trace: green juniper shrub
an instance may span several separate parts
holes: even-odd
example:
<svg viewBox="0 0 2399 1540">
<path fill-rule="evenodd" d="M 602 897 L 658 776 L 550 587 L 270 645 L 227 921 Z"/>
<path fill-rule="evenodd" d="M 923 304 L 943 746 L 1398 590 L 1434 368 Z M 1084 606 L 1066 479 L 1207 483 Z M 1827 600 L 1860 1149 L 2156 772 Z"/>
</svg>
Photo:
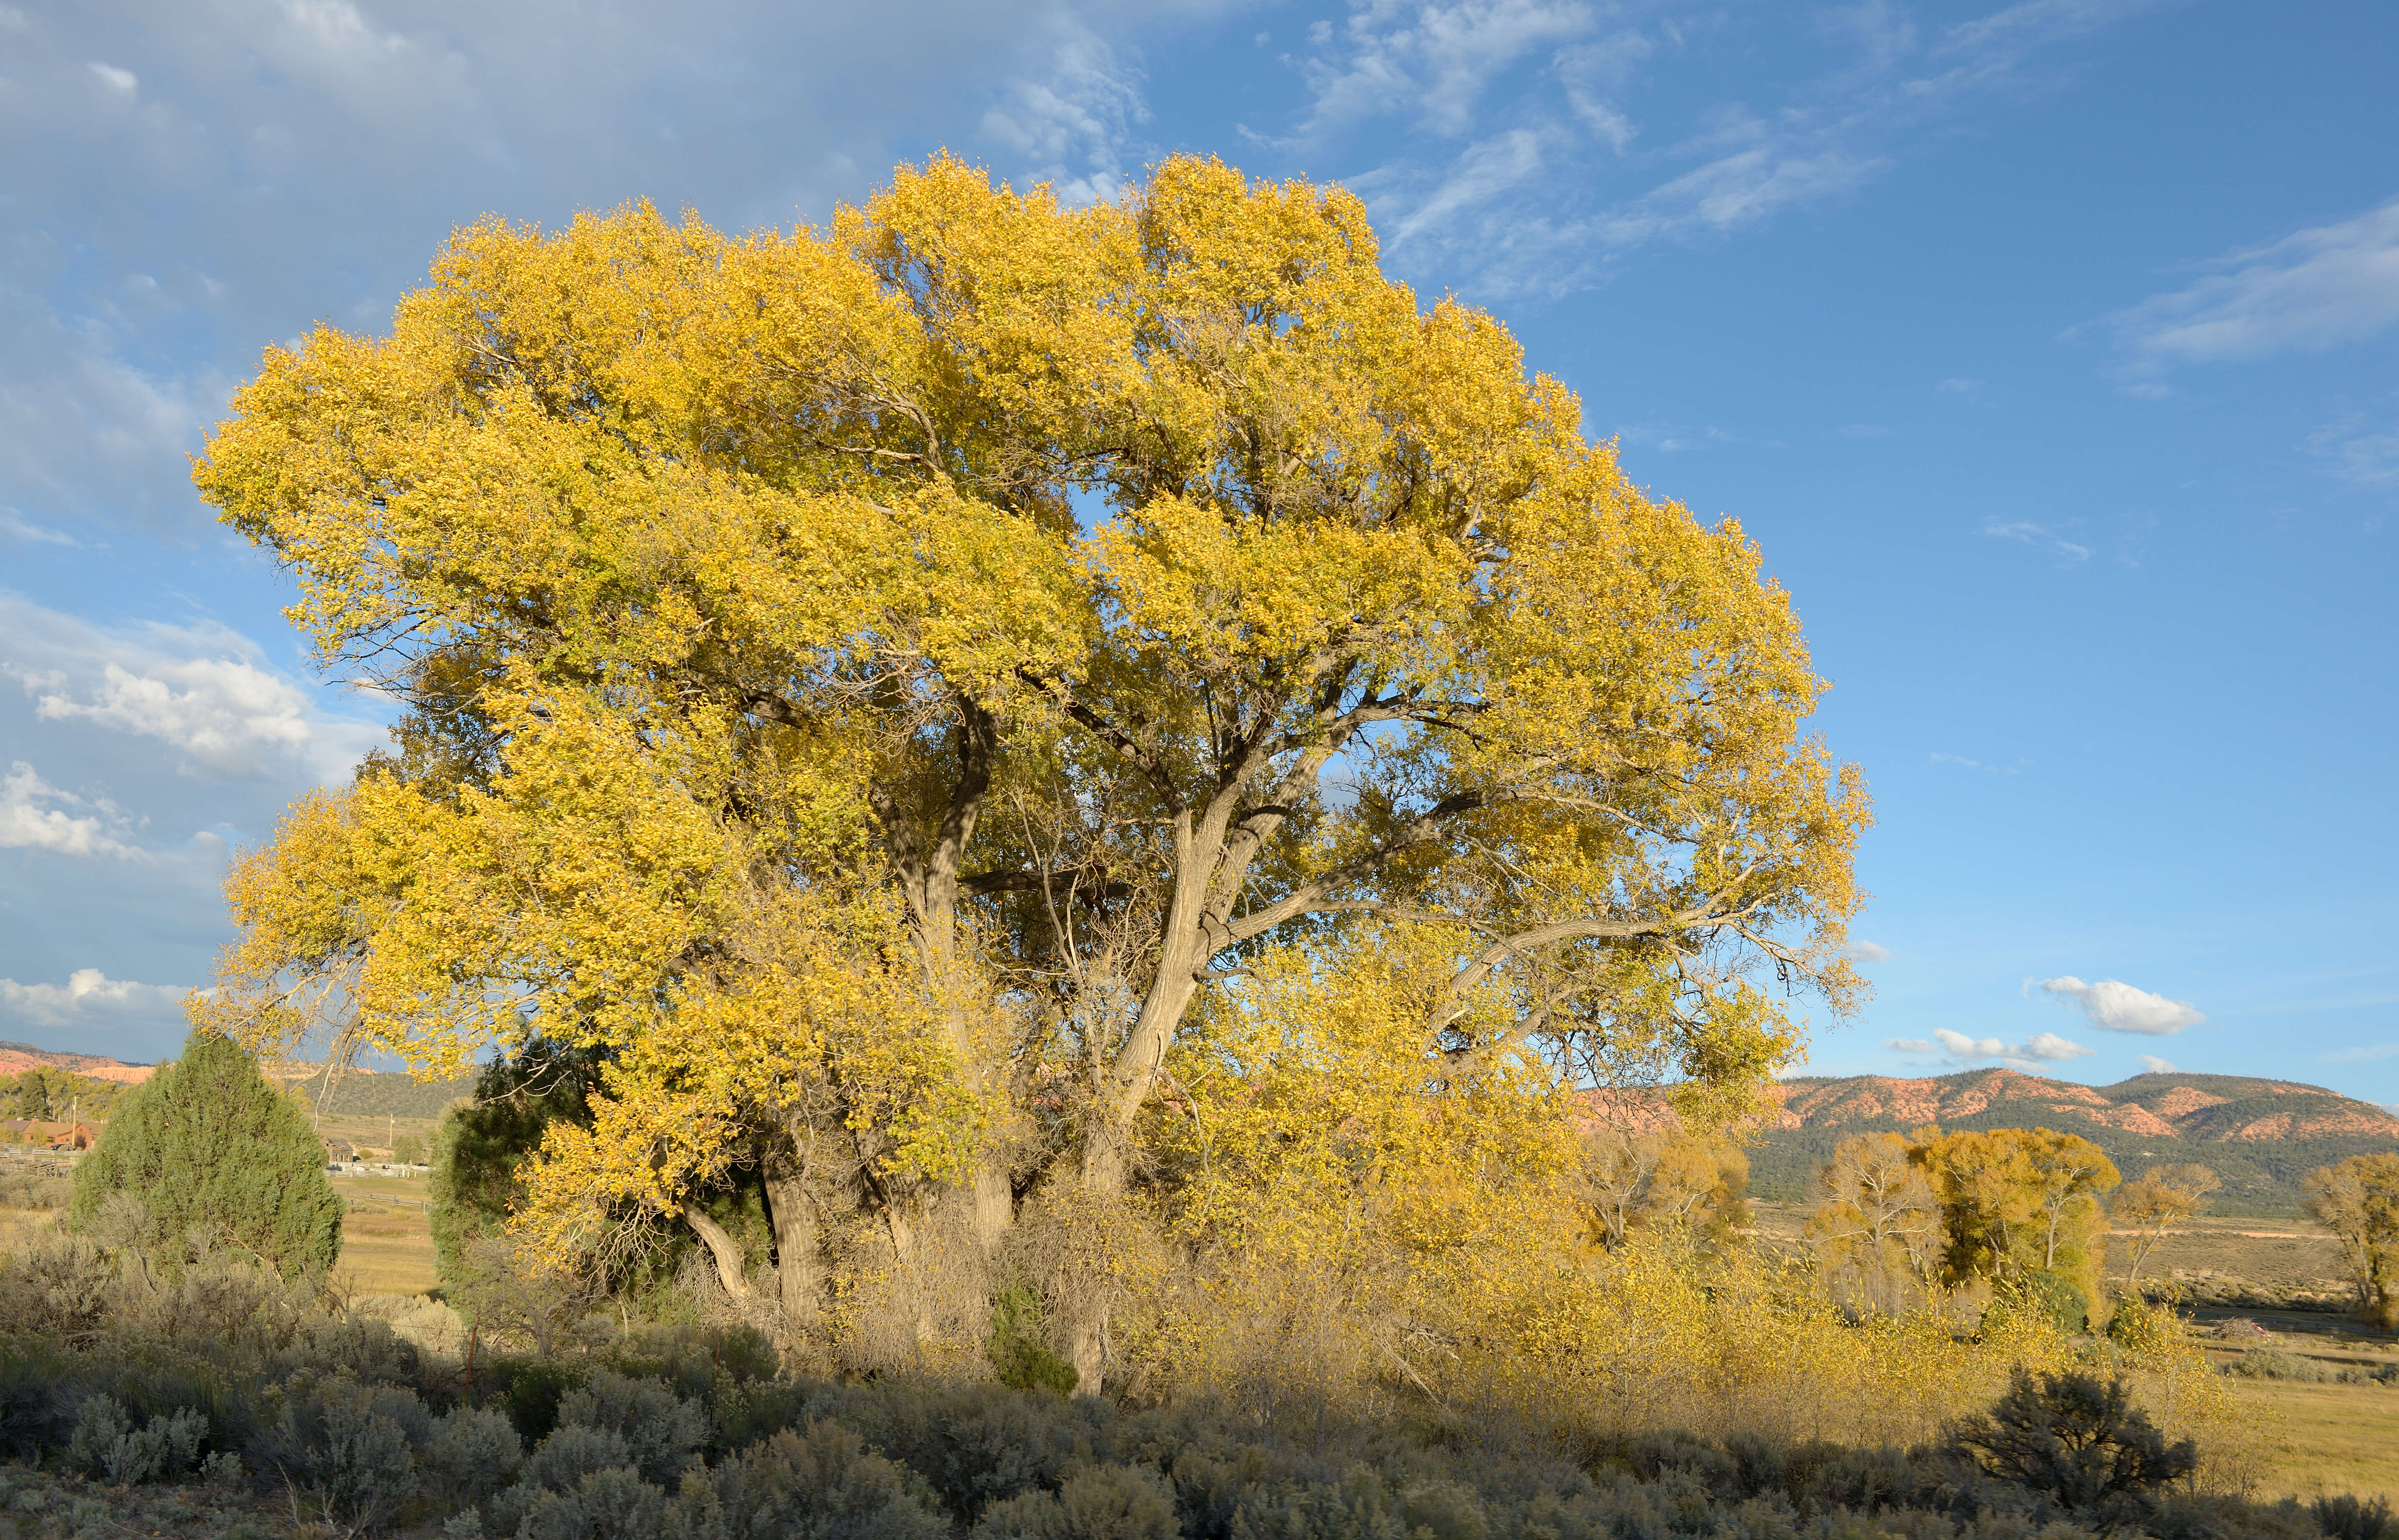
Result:
<svg viewBox="0 0 2399 1540">
<path fill-rule="evenodd" d="M 2083 1332 L 2088 1328 L 2092 1302 L 2080 1283 L 2059 1273 L 2038 1269 L 2026 1274 L 2018 1286 L 2027 1302 L 2055 1323 L 2059 1330 L 2071 1334 Z"/>
<path fill-rule="evenodd" d="M 1004 1385 L 1020 1390 L 1048 1390 L 1063 1396 L 1072 1395 L 1078 1381 L 1075 1368 L 1048 1345 L 1042 1298 L 1029 1283 L 1020 1279 L 1000 1289 L 994 1301 L 986 1353 L 996 1379 Z"/>
<path fill-rule="evenodd" d="M 532 1356 L 494 1357 L 478 1370 L 477 1389 L 480 1398 L 503 1410 L 528 1441 L 537 1442 L 556 1428 L 562 1397 L 587 1380 L 590 1366 L 567 1360 Z"/>
<path fill-rule="evenodd" d="M 100 1142 L 76 1165 L 71 1219 L 78 1230 L 90 1231 L 111 1218 L 124 1217 L 123 1242 L 138 1249 L 148 1264 L 172 1274 L 190 1260 L 191 1238 L 248 1252 L 286 1282 L 322 1279 L 338 1256 L 343 1205 L 325 1178 L 321 1146 L 300 1108 L 264 1079 L 250 1053 L 229 1039 L 197 1029 L 187 1039 L 181 1056 L 121 1098 Z"/>
</svg>

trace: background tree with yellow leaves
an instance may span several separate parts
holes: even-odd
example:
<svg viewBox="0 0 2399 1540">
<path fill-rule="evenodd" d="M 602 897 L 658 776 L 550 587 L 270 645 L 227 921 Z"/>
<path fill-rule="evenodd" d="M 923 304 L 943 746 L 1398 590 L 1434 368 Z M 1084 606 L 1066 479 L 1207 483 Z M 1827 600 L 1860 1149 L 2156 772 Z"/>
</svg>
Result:
<svg viewBox="0 0 2399 1540">
<path fill-rule="evenodd" d="M 2099 1148 L 2078 1136 L 2040 1128 L 1948 1133 L 1928 1126 L 1910 1135 L 1907 1157 L 1922 1169 L 1939 1203 L 1946 1247 L 1943 1261 L 1943 1280 L 1954 1286 L 1976 1279 L 2038 1291 L 2064 1322 L 2078 1329 L 2103 1298 L 2099 1280 L 2105 1259 L 2105 1215 L 2100 1199 L 2121 1182 L 2120 1175 Z"/>
<path fill-rule="evenodd" d="M 2165 1237 L 2182 1228 L 2204 1208 L 2208 1196 L 2219 1189 L 2222 1182 L 2212 1168 L 2193 1162 L 2151 1165 L 2137 1179 L 2120 1187 L 2108 1206 L 2111 1221 L 2131 1231 L 2126 1282 L 2137 1290 L 2140 1269 Z"/>
<path fill-rule="evenodd" d="M 1840 1141 L 1817 1178 L 1821 1197 L 1805 1233 L 1833 1289 L 1855 1307 L 1896 1315 L 1921 1304 L 1945 1253 L 1947 1241 L 1940 1202 L 1923 1165 L 1911 1158 L 1907 1141 L 1896 1133 L 1857 1135 Z"/>
<path fill-rule="evenodd" d="M 1644 497 L 1490 318 L 1383 279 L 1362 205 L 1341 189 L 1253 184 L 1215 161 L 1170 159 L 1117 203 L 1075 210 L 939 159 L 823 227 L 733 238 L 636 207 L 551 234 L 489 221 L 457 236 L 382 339 L 320 330 L 295 350 L 272 349 L 196 471 L 202 494 L 292 571 L 319 658 L 380 680 L 408 705 L 396 743 L 345 792 L 308 803 L 229 882 L 240 926 L 212 1015 L 260 1042 L 312 1013 L 430 1071 L 538 1037 L 598 1056 L 592 1125 L 553 1131 L 519 1225 L 553 1249 L 620 1242 L 746 1168 L 765 1180 L 786 1330 L 813 1332 L 830 1269 L 869 1253 L 928 1342 L 988 1294 L 1028 1193 L 1081 1213 L 1118 1211 L 1154 1180 L 1138 1142 L 1173 1055 L 1238 980 L 1377 926 L 1410 928 L 1409 1054 L 1436 1099 L 1519 1064 L 1581 1085 L 1680 1076 L 1737 1097 L 1793 1052 L 1792 990 L 1845 1011 L 1859 986 L 1841 956 L 1864 789 L 1800 730 L 1819 691 L 1795 618 L 1739 529 Z M 1068 1350 L 1086 1390 L 1106 1372 L 1105 1310 L 1070 1320 Z M 1470 1141 L 1471 1096 L 1439 1124 Z"/>
</svg>

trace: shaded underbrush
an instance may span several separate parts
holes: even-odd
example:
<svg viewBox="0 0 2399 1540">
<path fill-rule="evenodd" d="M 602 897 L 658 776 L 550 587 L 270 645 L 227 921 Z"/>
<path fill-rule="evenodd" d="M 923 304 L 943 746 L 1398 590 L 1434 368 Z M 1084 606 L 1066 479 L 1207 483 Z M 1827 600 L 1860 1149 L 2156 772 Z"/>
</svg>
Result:
<svg viewBox="0 0 2399 1540">
<path fill-rule="evenodd" d="M 766 1540 L 768 1536 L 1012 1540 L 1577 1540 L 1587 1537 L 1900 1535 L 1925 1540 L 2072 1540 L 2082 1535 L 2378 1537 L 2389 1515 L 2353 1503 L 2267 1506 L 2190 1491 L 2191 1450 L 2160 1437 L 2116 1386 L 2094 1375 L 2023 1376 L 1997 1407 L 1925 1448 L 1870 1450 L 1667 1432 L 1594 1438 L 1569 1408 L 1551 1423 L 1425 1401 L 1405 1415 L 1278 1420 L 1200 1402 L 1136 1409 L 983 1383 L 835 1380 L 782 1374 L 766 1340 L 747 1331 L 633 1333 L 589 1357 L 497 1357 L 476 1370 L 424 1354 L 380 1322 L 325 1314 L 234 1273 L 184 1280 L 178 1330 L 0 1336 L 0 1434 L 14 1459 L 88 1482 L 66 1496 L 25 1497 L 20 1533 L 104 1533 L 98 1488 L 177 1489 L 184 1511 L 272 1492 L 296 1527 L 341 1535 L 439 1528 L 452 1540 Z"/>
</svg>

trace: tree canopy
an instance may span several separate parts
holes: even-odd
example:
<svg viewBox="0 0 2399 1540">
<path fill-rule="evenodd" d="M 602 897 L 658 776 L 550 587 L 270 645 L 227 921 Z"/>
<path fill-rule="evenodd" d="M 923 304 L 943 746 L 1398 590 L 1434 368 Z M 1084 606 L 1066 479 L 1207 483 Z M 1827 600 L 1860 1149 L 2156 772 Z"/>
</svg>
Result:
<svg viewBox="0 0 2399 1540">
<path fill-rule="evenodd" d="M 210 1017 L 263 1042 L 332 1010 L 348 1034 L 439 1073 L 536 1036 L 600 1057 L 590 1125 L 552 1128 L 520 1223 L 559 1247 L 636 1216 L 671 1217 L 738 1166 L 766 1180 L 786 1326 L 804 1333 L 821 1302 L 828 1223 L 871 1222 L 906 1272 L 930 1224 L 990 1254 L 1037 1187 L 1113 1204 L 1145 1178 L 1142 1126 L 1185 1050 L 1299 973 L 1356 974 L 1359 948 L 1405 948 L 1405 987 L 1373 1003 L 1377 1039 L 1405 1029 L 1409 1096 L 1678 1078 L 1738 1099 L 1796 1051 L 1805 1002 L 1846 1011 L 1861 986 L 1843 960 L 1862 781 L 1802 732 L 1820 690 L 1790 606 L 1740 528 L 1647 497 L 1491 317 L 1384 278 L 1362 205 L 1343 189 L 1250 182 L 1214 160 L 1170 159 L 1117 202 L 1075 209 L 939 158 L 821 227 L 730 236 L 637 206 L 547 232 L 490 219 L 455 236 L 383 338 L 320 328 L 294 349 L 272 348 L 195 470 L 202 495 L 296 576 L 294 616 L 326 666 L 378 681 L 407 707 L 395 742 L 346 789 L 308 799 L 229 879 L 241 929 Z M 1087 1389 L 1101 1376 L 1102 1331 L 1081 1322 L 1072 1352 Z"/>
<path fill-rule="evenodd" d="M 268 1083 L 241 1044 L 206 1030 L 193 1031 L 180 1056 L 122 1097 L 99 1144 L 76 1165 L 72 1215 L 78 1228 L 104 1228 L 171 1270 L 197 1252 L 229 1247 L 252 1254 L 290 1283 L 322 1279 L 338 1257 L 344 1205 L 326 1179 L 323 1149 L 301 1107 Z"/>
</svg>

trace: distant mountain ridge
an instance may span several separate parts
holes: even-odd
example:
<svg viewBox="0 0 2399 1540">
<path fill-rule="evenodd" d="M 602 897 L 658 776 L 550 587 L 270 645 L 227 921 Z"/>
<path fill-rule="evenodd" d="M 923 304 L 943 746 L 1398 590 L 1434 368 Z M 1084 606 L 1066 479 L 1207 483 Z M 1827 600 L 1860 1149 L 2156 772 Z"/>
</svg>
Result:
<svg viewBox="0 0 2399 1540">
<path fill-rule="evenodd" d="M 412 1119 L 435 1119 L 452 1102 L 471 1095 L 475 1077 L 427 1083 L 406 1074 L 352 1067 L 335 1078 L 330 1095 L 323 1094 L 323 1064 L 295 1060 L 263 1064 L 264 1073 L 300 1095 L 313 1109 L 330 1116 L 394 1116 Z M 92 1079 L 136 1085 L 147 1080 L 160 1065 L 128 1063 L 102 1056 L 48 1050 L 20 1043 L 0 1043 L 0 1074 L 13 1075 L 36 1067 L 48 1067 Z"/>
<path fill-rule="evenodd" d="M 2232 1211 L 2293 1212 L 2303 1199 L 2306 1172 L 2351 1154 L 2399 1150 L 2399 1118 L 2380 1108 L 2315 1085 L 2267 1078 L 2165 1072 L 2148 1073 L 2097 1088 L 1997 1068 L 1922 1079 L 1875 1076 L 1793 1078 L 1772 1088 L 1782 1109 L 1750 1140 L 1754 1192 L 1777 1202 L 1808 1200 L 1815 1173 L 1841 1138 L 1866 1132 L 1905 1131 L 1932 1123 L 1950 1130 L 2042 1126 L 2080 1135 L 2100 1146 L 2128 1179 L 2151 1164 L 2191 1160 L 2213 1166 L 2227 1184 L 2216 1206 Z"/>
<path fill-rule="evenodd" d="M 136 1085 L 147 1080 L 156 1066 L 129 1063 L 102 1056 L 49 1051 L 20 1043 L 0 1043 L 0 1074 L 18 1074 L 35 1068 L 50 1068 L 93 1079 Z"/>
</svg>

